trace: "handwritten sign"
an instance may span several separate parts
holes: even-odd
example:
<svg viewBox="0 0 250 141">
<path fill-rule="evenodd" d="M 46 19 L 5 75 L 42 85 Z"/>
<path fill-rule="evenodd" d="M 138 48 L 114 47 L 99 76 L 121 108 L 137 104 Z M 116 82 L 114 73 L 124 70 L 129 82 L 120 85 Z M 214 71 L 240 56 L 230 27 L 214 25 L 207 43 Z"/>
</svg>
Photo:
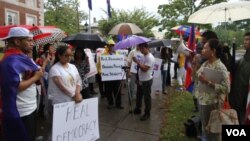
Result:
<svg viewBox="0 0 250 141">
<path fill-rule="evenodd" d="M 90 66 L 90 72 L 86 74 L 87 79 L 88 78 L 95 75 L 96 73 L 97 75 L 97 70 L 96 65 L 94 60 L 94 56 L 96 55 L 93 55 L 90 49 L 87 48 L 83 50 L 85 51 L 85 52 L 88 57 Z"/>
<path fill-rule="evenodd" d="M 102 81 L 119 80 L 126 79 L 126 75 L 123 73 L 125 73 L 123 69 L 122 70 L 122 66 L 124 66 L 124 56 L 122 55 L 101 55 L 100 57 L 101 65 L 102 75 L 101 73 Z"/>
<path fill-rule="evenodd" d="M 127 62 L 128 50 L 122 49 L 120 50 L 116 50 L 116 54 L 121 55 L 125 56 L 124 57 L 124 65 L 122 66 L 128 66 Z"/>
<path fill-rule="evenodd" d="M 116 52 L 117 54 L 127 56 L 128 54 L 128 50 L 123 50 L 125 49 L 121 50 L 116 50 Z"/>
<path fill-rule="evenodd" d="M 88 99 L 84 99 L 81 103 L 75 104 L 75 102 L 69 102 L 57 104 L 54 105 L 53 120 L 52 141 L 92 141 L 96 140 L 100 137 L 99 132 L 98 110 L 98 98 L 92 98 Z"/>
</svg>

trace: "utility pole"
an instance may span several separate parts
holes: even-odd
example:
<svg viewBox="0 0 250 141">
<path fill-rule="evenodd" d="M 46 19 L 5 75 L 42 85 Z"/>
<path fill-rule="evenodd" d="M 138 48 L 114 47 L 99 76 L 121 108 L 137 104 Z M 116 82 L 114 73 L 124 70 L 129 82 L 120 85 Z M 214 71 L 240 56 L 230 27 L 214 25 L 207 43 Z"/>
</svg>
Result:
<svg viewBox="0 0 250 141">
<path fill-rule="evenodd" d="M 79 0 L 76 0 L 76 6 L 77 16 L 76 14 L 77 18 L 77 30 L 79 34 L 80 31 L 80 27 L 79 23 L 80 25 L 79 20 Z"/>
</svg>

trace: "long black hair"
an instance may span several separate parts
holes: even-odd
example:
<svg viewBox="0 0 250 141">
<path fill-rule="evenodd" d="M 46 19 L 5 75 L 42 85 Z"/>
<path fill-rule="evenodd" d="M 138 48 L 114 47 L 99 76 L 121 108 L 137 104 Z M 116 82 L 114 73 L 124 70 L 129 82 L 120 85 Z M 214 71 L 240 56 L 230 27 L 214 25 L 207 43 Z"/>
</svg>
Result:
<svg viewBox="0 0 250 141">
<path fill-rule="evenodd" d="M 223 51 L 223 47 L 219 40 L 217 39 L 210 39 L 206 42 L 210 45 L 209 46 L 211 49 L 216 51 L 216 52 L 215 54 L 217 59 L 218 57 L 227 68 L 228 69 L 230 68 L 228 68 L 230 64 L 228 64 L 228 61 L 227 61 L 225 53 Z"/>
<path fill-rule="evenodd" d="M 82 58 L 80 59 L 84 60 L 86 56 L 86 55 L 83 49 L 79 47 L 78 46 L 75 50 L 74 57 L 74 61 L 76 61 L 77 57 L 76 59 L 77 56 L 76 54 L 79 50 L 82 54 Z"/>
<path fill-rule="evenodd" d="M 57 47 L 56 51 L 54 64 L 55 64 L 60 61 L 59 56 L 61 56 L 66 52 L 69 47 L 65 45 L 61 45 Z"/>
</svg>

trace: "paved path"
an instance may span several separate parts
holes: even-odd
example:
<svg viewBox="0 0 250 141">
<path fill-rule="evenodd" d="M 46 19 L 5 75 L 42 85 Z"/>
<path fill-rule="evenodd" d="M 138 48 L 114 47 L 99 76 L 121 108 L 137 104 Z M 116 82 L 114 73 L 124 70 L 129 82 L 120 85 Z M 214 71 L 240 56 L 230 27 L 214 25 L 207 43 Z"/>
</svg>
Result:
<svg viewBox="0 0 250 141">
<path fill-rule="evenodd" d="M 144 121 L 140 121 L 140 117 L 143 115 L 137 115 L 129 114 L 129 109 L 131 108 L 128 103 L 128 99 L 127 90 L 126 88 L 123 88 L 122 95 L 122 104 L 124 107 L 124 109 L 117 109 L 115 108 L 111 109 L 107 109 L 107 99 L 99 99 L 99 112 L 100 134 L 100 139 L 97 141 L 158 141 L 160 135 L 160 131 L 162 123 L 162 120 L 165 112 L 164 103 L 164 96 L 161 94 L 152 94 L 152 105 L 151 116 L 149 120 Z M 134 106 L 135 102 L 133 99 L 133 104 Z"/>
</svg>

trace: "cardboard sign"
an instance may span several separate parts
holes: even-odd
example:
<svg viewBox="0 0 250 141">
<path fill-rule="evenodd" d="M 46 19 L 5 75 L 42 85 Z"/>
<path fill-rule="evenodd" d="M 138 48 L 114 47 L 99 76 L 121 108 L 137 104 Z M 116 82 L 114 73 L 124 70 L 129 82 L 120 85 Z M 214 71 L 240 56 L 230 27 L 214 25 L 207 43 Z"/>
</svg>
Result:
<svg viewBox="0 0 250 141">
<path fill-rule="evenodd" d="M 88 78 L 97 74 L 97 70 L 96 65 L 94 60 L 95 54 L 92 53 L 90 49 L 87 48 L 83 50 L 85 51 L 85 52 L 88 57 L 90 66 L 90 72 L 86 74 L 87 79 Z"/>
<path fill-rule="evenodd" d="M 102 74 L 101 73 L 102 81 L 118 80 L 122 80 L 126 79 L 126 76 L 124 70 L 122 68 L 124 65 L 124 56 L 122 55 L 101 55 L 100 58 Z"/>
<path fill-rule="evenodd" d="M 75 102 L 69 102 L 57 104 L 54 105 L 53 120 L 52 141 L 92 141 L 96 140 L 100 137 L 99 132 L 98 110 L 98 98 L 92 98 L 88 99 L 84 99 L 81 103 L 75 104 Z"/>
</svg>

